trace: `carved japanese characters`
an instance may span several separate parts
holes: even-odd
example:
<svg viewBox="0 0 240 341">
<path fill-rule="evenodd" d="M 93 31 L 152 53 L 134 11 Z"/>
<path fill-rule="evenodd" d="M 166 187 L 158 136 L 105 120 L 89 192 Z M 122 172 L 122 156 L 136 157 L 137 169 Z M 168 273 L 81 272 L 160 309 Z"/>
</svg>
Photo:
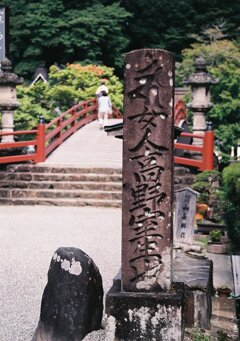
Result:
<svg viewBox="0 0 240 341">
<path fill-rule="evenodd" d="M 128 53 L 125 58 L 125 80 L 123 145 L 123 234 L 122 257 L 122 288 L 127 291 L 156 291 L 167 290 L 171 288 L 172 230 L 172 192 L 173 186 L 172 182 L 173 162 L 173 83 L 174 75 L 172 55 L 168 51 L 153 49 L 144 49 Z"/>
</svg>

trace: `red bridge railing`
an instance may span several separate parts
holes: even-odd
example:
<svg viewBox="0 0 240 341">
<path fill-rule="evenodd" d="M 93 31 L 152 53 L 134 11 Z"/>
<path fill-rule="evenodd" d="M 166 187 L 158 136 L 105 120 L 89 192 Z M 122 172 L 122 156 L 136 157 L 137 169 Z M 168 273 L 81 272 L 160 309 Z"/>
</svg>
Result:
<svg viewBox="0 0 240 341">
<path fill-rule="evenodd" d="M 91 99 L 80 103 L 71 108 L 57 117 L 46 125 L 43 118 L 40 118 L 39 124 L 35 130 L 30 130 L 11 132 L 0 132 L 0 137 L 9 135 L 14 136 L 22 136 L 31 135 L 33 139 L 24 141 L 0 143 L 0 164 L 30 161 L 34 163 L 40 162 L 44 162 L 47 156 L 55 149 L 63 143 L 66 139 L 80 128 L 88 123 L 97 119 L 97 103 L 95 99 Z M 202 139 L 202 146 L 197 146 L 180 143 L 175 143 L 173 148 L 177 149 L 177 148 L 194 152 L 198 152 L 202 155 L 201 159 L 197 160 L 191 158 L 174 156 L 174 163 L 195 167 L 202 171 L 205 170 L 213 170 L 213 160 L 214 134 L 212 130 L 207 130 L 203 136 L 189 133 L 182 133 L 181 136 L 185 136 Z M 116 118 L 122 118 L 122 115 L 118 109 L 114 108 L 112 116 Z M 27 150 L 31 145 L 33 151 L 30 155 Z M 11 155 L 14 153 L 18 155 Z"/>
<path fill-rule="evenodd" d="M 43 151 L 42 141 L 44 141 L 44 129 L 43 125 L 39 124 L 36 130 L 30 130 L 13 132 L 9 133 L 5 132 L 0 132 L 0 137 L 5 136 L 32 135 L 34 136 L 32 140 L 13 142 L 0 143 L 0 164 L 14 163 L 16 162 L 31 161 L 35 163 L 42 161 L 42 149 Z M 22 154 L 22 151 L 28 146 L 34 146 L 35 152 L 31 154 L 25 153 L 27 154 Z M 12 155 L 14 153 L 17 155 Z"/>
<path fill-rule="evenodd" d="M 97 119 L 97 105 L 96 100 L 91 99 L 86 101 L 85 101 L 76 105 L 60 115 L 56 118 L 46 125 L 45 130 L 46 128 L 45 137 L 45 158 L 55 149 L 65 141 L 68 137 L 74 133 L 80 128 L 86 124 L 92 121 Z"/>
<path fill-rule="evenodd" d="M 86 124 L 97 119 L 97 104 L 96 99 L 92 99 L 81 102 L 60 115 L 46 125 L 44 119 L 40 118 L 38 126 L 35 130 L 30 130 L 11 132 L 0 132 L 0 138 L 3 136 L 21 136 L 26 138 L 26 135 L 31 135 L 33 139 L 24 141 L 0 143 L 0 164 L 30 161 L 34 163 L 39 162 L 44 162 L 47 156 L 67 139 L 71 135 L 80 128 Z M 113 112 L 111 116 L 117 118 L 122 118 L 122 115 L 119 110 L 113 107 Z M 33 152 L 30 155 L 27 151 L 27 147 L 32 147 Z"/>
<path fill-rule="evenodd" d="M 203 140 L 201 145 L 197 145 L 178 143 L 174 143 L 174 148 L 179 149 L 186 150 L 198 154 L 199 159 L 195 159 L 191 158 L 174 156 L 174 163 L 183 165 L 188 166 L 196 167 L 199 171 L 210 170 L 214 170 L 214 133 L 212 129 L 212 125 L 207 125 L 207 129 L 203 135 L 194 134 L 190 133 L 181 133 L 181 136 L 190 137 Z"/>
</svg>

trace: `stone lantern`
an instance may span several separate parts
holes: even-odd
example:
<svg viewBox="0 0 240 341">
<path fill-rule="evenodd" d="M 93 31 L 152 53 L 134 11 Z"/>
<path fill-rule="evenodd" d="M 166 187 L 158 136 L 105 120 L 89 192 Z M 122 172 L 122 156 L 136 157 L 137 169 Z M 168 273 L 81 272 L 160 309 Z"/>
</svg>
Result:
<svg viewBox="0 0 240 341">
<path fill-rule="evenodd" d="M 1 62 L 0 81 L 0 111 L 2 114 L 2 132 L 13 132 L 14 128 L 14 111 L 18 108 L 20 104 L 17 100 L 16 91 L 16 85 L 23 83 L 23 79 L 18 77 L 16 74 L 11 72 L 12 66 L 11 61 L 6 58 Z M 2 143 L 10 142 L 14 142 L 14 138 L 13 135 L 2 136 Z"/>
<path fill-rule="evenodd" d="M 205 60 L 201 57 L 195 60 L 195 71 L 184 83 L 191 86 L 192 96 L 192 101 L 187 105 L 189 109 L 193 112 L 193 133 L 200 135 L 203 135 L 206 129 L 206 118 L 205 113 L 211 109 L 213 105 L 210 98 L 210 85 L 218 83 L 218 80 L 213 79 L 211 75 L 209 74 L 207 69 Z M 201 144 L 201 139 L 195 138 L 192 143 L 196 145 Z"/>
</svg>

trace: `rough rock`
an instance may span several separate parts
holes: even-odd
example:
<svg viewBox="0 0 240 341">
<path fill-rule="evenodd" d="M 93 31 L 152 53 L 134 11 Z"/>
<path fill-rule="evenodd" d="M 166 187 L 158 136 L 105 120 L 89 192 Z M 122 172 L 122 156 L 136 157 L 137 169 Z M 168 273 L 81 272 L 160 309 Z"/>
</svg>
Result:
<svg viewBox="0 0 240 341">
<path fill-rule="evenodd" d="M 98 269 L 93 261 L 89 256 L 79 249 L 66 247 L 60 247 L 53 255 L 48 273 L 48 282 L 43 293 L 40 318 L 38 326 L 31 341 L 81 341 L 88 333 L 101 328 L 101 324 L 103 308 L 103 296 L 102 279 Z"/>
</svg>

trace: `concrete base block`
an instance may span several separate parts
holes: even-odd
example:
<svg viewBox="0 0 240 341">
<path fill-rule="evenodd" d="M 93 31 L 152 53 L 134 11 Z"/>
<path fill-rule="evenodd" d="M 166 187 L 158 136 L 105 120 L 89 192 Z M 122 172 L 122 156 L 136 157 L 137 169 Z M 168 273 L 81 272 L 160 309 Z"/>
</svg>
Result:
<svg viewBox="0 0 240 341">
<path fill-rule="evenodd" d="M 183 294 L 174 292 L 166 293 L 153 293 L 125 292 L 121 291 L 119 283 L 115 282 L 106 297 L 106 312 L 108 316 L 108 332 L 106 336 L 106 341 L 131 341 L 135 340 L 150 341 L 179 341 L 183 340 L 183 300 Z"/>
</svg>

